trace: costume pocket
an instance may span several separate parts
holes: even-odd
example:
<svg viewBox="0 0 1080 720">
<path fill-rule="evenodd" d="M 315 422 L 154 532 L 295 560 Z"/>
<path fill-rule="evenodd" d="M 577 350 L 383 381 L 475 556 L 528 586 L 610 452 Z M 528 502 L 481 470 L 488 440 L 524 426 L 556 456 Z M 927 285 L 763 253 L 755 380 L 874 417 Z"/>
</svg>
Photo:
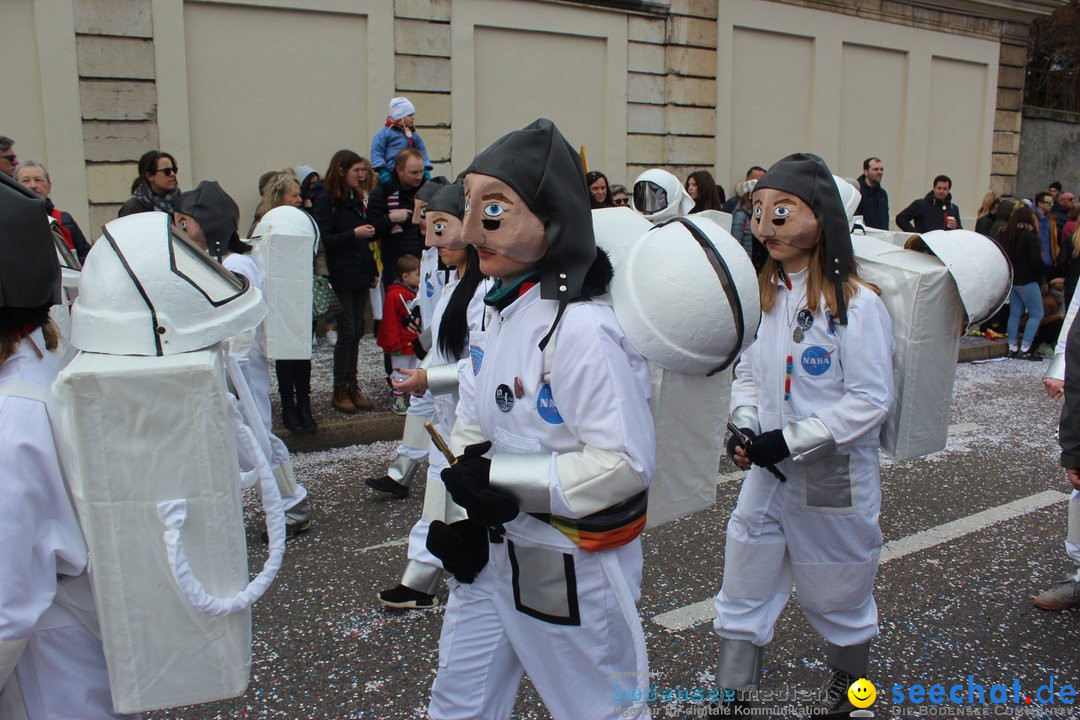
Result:
<svg viewBox="0 0 1080 720">
<path fill-rule="evenodd" d="M 518 546 L 507 539 L 507 548 L 512 571 L 512 585 L 516 610 L 544 622 L 560 625 L 577 626 L 581 624 L 577 593 L 577 582 L 573 554 L 543 548 Z"/>
<path fill-rule="evenodd" d="M 804 480 L 804 508 L 811 510 L 836 513 L 854 513 L 853 479 L 854 473 L 852 469 L 854 458 L 849 455 L 831 454 L 816 461 L 800 464 Z"/>
<path fill-rule="evenodd" d="M 502 452 L 516 454 L 538 453 L 542 449 L 539 439 L 522 437 L 509 432 L 498 426 L 495 433 L 494 444 L 496 452 Z"/>
</svg>

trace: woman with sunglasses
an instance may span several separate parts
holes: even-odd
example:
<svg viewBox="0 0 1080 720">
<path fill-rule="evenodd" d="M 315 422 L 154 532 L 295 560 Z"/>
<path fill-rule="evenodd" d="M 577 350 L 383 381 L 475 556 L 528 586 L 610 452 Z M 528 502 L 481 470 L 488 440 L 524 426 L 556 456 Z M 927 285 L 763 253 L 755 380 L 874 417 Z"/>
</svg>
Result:
<svg viewBox="0 0 1080 720">
<path fill-rule="evenodd" d="M 156 210 L 171 213 L 180 194 L 177 177 L 178 168 L 175 158 L 169 153 L 155 150 L 142 154 L 138 164 L 139 177 L 132 184 L 132 196 L 121 206 L 117 217 Z"/>
</svg>

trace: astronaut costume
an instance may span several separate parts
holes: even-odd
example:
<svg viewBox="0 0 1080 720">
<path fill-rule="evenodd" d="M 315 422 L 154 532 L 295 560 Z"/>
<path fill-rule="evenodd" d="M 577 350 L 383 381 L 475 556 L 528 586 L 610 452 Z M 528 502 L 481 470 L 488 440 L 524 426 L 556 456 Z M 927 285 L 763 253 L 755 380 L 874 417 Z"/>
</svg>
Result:
<svg viewBox="0 0 1080 720">
<path fill-rule="evenodd" d="M 86 573 L 88 557 L 86 544 L 65 483 L 50 421 L 51 385 L 61 366 L 61 353 L 48 349 L 42 328 L 36 327 L 17 341 L 13 354 L 0 364 L 0 531 L 0 685 L 0 718 L 27 718 L 34 720 L 68 717 L 77 709 L 78 717 L 92 720 L 127 717 L 114 711 L 94 603 Z M 59 301 L 59 269 L 43 201 L 4 176 L 0 181 L 0 305 L 5 331 L 9 312 L 46 307 Z"/>
<path fill-rule="evenodd" d="M 384 605 L 401 608 L 433 607 L 439 603 L 434 594 L 443 575 L 442 561 L 427 548 L 428 530 L 433 520 L 452 523 L 466 519 L 465 511 L 447 495 L 440 474 L 450 464 L 434 443 L 429 442 L 428 467 L 422 515 L 410 530 L 407 555 L 408 561 L 400 582 L 402 589 L 379 592 L 379 599 Z M 461 281 L 457 269 L 447 272 L 447 279 L 433 314 L 431 327 L 432 346 L 421 365 L 426 374 L 427 388 L 425 395 L 430 395 L 434 404 L 433 424 L 444 438 L 450 438 L 456 419 L 459 365 L 468 364 L 468 353 L 463 350 L 461 358 L 449 357 L 439 341 L 446 309 Z M 426 237 L 431 249 L 464 249 L 466 245 L 461 238 L 463 207 L 463 189 L 460 181 L 441 188 L 431 199 L 426 209 L 428 229 Z M 468 304 L 465 319 L 469 330 L 481 330 L 485 324 L 484 318 L 487 311 L 483 298 L 492 285 L 488 279 L 480 279 Z M 428 597 L 418 598 L 409 590 L 418 592 Z M 473 250 L 471 262 L 479 262 Z"/>
<path fill-rule="evenodd" d="M 806 291 L 810 267 L 787 275 L 775 260 L 777 291 L 773 307 L 764 313 L 757 337 L 737 367 L 730 400 L 732 423 L 753 435 L 747 454 L 753 462 L 728 525 L 722 587 L 714 602 L 717 615 L 713 628 L 721 638 L 717 683 L 726 689 L 749 690 L 757 688 L 763 649 L 772 639 L 774 623 L 789 599 L 794 581 L 801 609 L 813 627 L 828 641 L 827 663 L 834 672 L 822 690 L 827 690 L 838 671 L 851 677 L 842 688 L 866 674 L 870 642 L 878 633 L 877 610 L 872 591 L 883 539 L 879 527 L 879 431 L 893 401 L 892 355 L 894 350 L 889 316 L 875 292 L 862 284 L 846 306 L 841 291 L 853 254 L 843 206 L 832 176 L 819 157 L 801 154 L 780 160 L 759 181 L 754 192 L 754 234 L 768 246 L 778 243 L 807 250 L 822 242 L 810 262 L 823 255 L 825 268 L 844 268 L 829 276 L 815 312 L 807 308 Z M 839 313 L 834 317 L 828 311 L 824 295 L 837 292 Z M 759 443 L 781 448 L 758 459 L 754 449 Z M 793 235 L 801 222 L 815 223 L 808 234 Z M 767 467 L 774 466 L 787 480 L 780 481 Z"/>
<path fill-rule="evenodd" d="M 408 496 L 409 490 L 422 462 L 428 455 L 429 438 L 424 428 L 425 423 L 430 420 L 435 410 L 430 392 L 426 392 L 421 396 L 412 396 L 405 418 L 405 429 L 394 460 L 388 468 L 385 476 L 365 479 L 365 484 L 374 489 L 404 498 Z M 427 242 L 425 218 L 428 204 L 434 195 L 447 184 L 446 179 L 440 176 L 426 181 L 416 192 L 412 221 L 419 225 L 421 235 L 425 237 L 425 248 L 421 254 L 420 281 L 417 297 L 420 310 L 422 332 L 419 341 L 424 351 L 429 351 L 433 343 L 432 325 L 436 303 L 442 295 L 443 288 L 450 272 L 440 266 L 438 250 Z"/>
<path fill-rule="evenodd" d="M 259 432 L 258 437 L 266 439 L 267 443 L 262 449 L 267 454 L 285 506 L 287 535 L 291 536 L 305 532 L 310 528 L 310 511 L 306 488 L 296 481 L 288 448 L 272 431 L 272 414 L 270 398 L 270 364 L 265 352 L 264 324 L 260 323 L 252 337 L 234 338 L 229 351 L 237 360 L 266 434 Z M 265 279 L 254 259 L 248 254 L 230 251 L 230 243 L 239 242 L 237 232 L 238 208 L 234 200 L 214 181 L 202 181 L 195 189 L 181 194 L 174 211 L 195 218 L 204 233 L 210 255 L 219 258 L 225 269 L 243 276 L 261 293 L 265 293 Z M 239 446 L 241 466 L 250 469 L 257 463 Z M 255 234 L 260 234 L 257 226 Z"/>
<path fill-rule="evenodd" d="M 636 180 L 633 187 L 634 209 L 643 215 L 652 223 L 659 224 L 680 216 L 688 215 L 693 210 L 694 202 L 678 179 L 668 171 L 656 168 L 652 168 L 641 173 Z"/>
<path fill-rule="evenodd" d="M 441 474 L 453 499 L 464 507 L 479 535 L 432 522 L 428 546 L 455 575 L 440 640 L 439 667 L 428 710 L 430 718 L 504 718 L 510 715 L 523 672 L 527 672 L 553 718 L 613 717 L 628 711 L 647 718 L 648 661 L 637 610 L 642 561 L 639 535 L 644 526 L 647 489 L 654 471 L 654 428 L 648 405 L 649 379 L 645 362 L 629 344 L 608 305 L 586 301 L 605 289 L 611 273 L 605 256 L 596 252 L 581 160 L 550 121 L 543 119 L 503 137 L 477 157 L 465 174 L 466 207 L 464 237 L 477 246 L 485 273 L 513 263 L 531 269 L 507 284 L 498 281 L 485 300 L 496 310 L 488 327 L 470 336 L 470 362 L 461 376 L 460 399 L 452 444 L 458 460 Z M 626 687 L 612 689 L 612 672 L 626 672 Z M 468 548 L 476 552 L 471 568 L 459 563 Z"/>
</svg>

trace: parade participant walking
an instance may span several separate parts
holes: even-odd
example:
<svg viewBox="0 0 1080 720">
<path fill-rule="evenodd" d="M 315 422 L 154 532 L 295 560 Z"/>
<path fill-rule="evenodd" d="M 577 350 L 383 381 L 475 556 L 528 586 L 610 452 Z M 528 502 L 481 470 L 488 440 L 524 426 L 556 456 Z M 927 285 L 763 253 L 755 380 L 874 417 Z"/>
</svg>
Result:
<svg viewBox="0 0 1080 720">
<path fill-rule="evenodd" d="M 57 329 L 49 319 L 49 308 L 58 298 L 60 272 L 43 202 L 4 175 L 0 180 L 0 436 L 0 465 L 4 502 L 0 504 L 0 658 L 0 715 L 42 720 L 75 716 L 92 720 L 125 717 L 114 712 L 102 641 L 95 635 L 97 618 L 87 574 L 87 547 L 63 477 L 46 404 L 51 398 L 50 388 L 61 366 Z"/>
<path fill-rule="evenodd" d="M 738 691 L 757 690 L 764 647 L 772 640 L 774 624 L 789 599 L 794 581 L 804 615 L 826 640 L 829 673 L 822 688 L 823 712 L 850 711 L 846 693 L 852 681 L 867 674 L 871 640 L 878 634 L 877 609 L 872 593 L 882 542 L 878 521 L 880 503 L 878 437 L 893 400 L 891 322 L 875 290 L 857 276 L 844 207 L 830 170 L 818 156 L 796 153 L 776 163 L 758 182 L 753 193 L 753 231 L 770 253 L 760 278 L 763 317 L 756 338 L 739 363 L 731 393 L 731 420 L 751 441 L 728 440 L 728 453 L 741 468 L 749 470 L 727 529 L 723 585 L 715 600 L 714 629 L 721 638 L 717 676 L 719 686 Z"/>
<path fill-rule="evenodd" d="M 541 119 L 496 141 L 466 169 L 464 237 L 477 246 L 481 271 L 497 279 L 485 302 L 494 309 L 489 326 L 470 337 L 472 368 L 462 374 L 453 445 L 459 458 L 441 474 L 454 501 L 466 509 L 470 522 L 463 526 L 432 523 L 427 546 L 455 576 L 441 634 L 439 666 L 428 710 L 430 718 L 509 718 L 523 672 L 527 673 L 553 718 L 605 718 L 627 713 L 649 716 L 642 692 L 648 682 L 648 662 L 637 610 L 642 564 L 640 533 L 644 526 L 647 489 L 654 472 L 655 436 L 648 403 L 649 381 L 645 360 L 632 349 L 609 306 L 587 300 L 605 292 L 611 277 L 610 262 L 596 249 L 583 170 L 578 155 L 549 120 Z M 621 672 L 638 692 L 613 698 L 611 678 Z"/>
</svg>

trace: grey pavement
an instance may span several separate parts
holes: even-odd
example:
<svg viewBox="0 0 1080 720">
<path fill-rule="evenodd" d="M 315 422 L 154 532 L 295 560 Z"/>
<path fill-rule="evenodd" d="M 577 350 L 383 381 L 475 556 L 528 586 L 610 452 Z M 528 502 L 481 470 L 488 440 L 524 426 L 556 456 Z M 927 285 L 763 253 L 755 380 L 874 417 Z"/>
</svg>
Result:
<svg viewBox="0 0 1080 720">
<path fill-rule="evenodd" d="M 908 462 L 883 461 L 881 522 L 887 551 L 875 586 L 882 630 L 872 655 L 870 679 L 877 687 L 876 717 L 1007 715 L 1031 717 L 1080 717 L 1080 708 L 1040 704 L 1033 693 L 1053 677 L 1056 688 L 1078 682 L 1079 612 L 1049 613 L 1032 607 L 1030 597 L 1051 585 L 1068 568 L 1063 549 L 1067 484 L 1057 463 L 1056 426 L 1061 404 L 1046 398 L 1039 381 L 1046 364 L 1015 359 L 960 365 L 952 405 L 952 431 L 946 450 Z M 253 669 L 248 693 L 235 700 L 147 714 L 152 718 L 422 718 L 437 663 L 437 644 L 443 611 L 385 611 L 375 602 L 375 591 L 395 585 L 405 556 L 404 540 L 421 507 L 421 492 L 401 501 L 373 493 L 361 479 L 382 472 L 394 453 L 393 441 L 295 455 L 296 467 L 313 500 L 313 530 L 289 543 L 285 563 L 274 587 L 255 607 Z M 725 525 L 739 491 L 739 472 L 724 463 L 716 506 L 644 534 L 645 571 L 640 608 L 656 688 L 685 692 L 711 689 L 717 641 L 701 603 L 716 593 L 722 579 Z M 782 615 L 766 655 L 762 689 L 778 694 L 813 691 L 823 678 L 822 643 L 798 610 L 796 596 Z M 966 691 L 969 676 L 989 694 L 994 683 L 1010 686 L 1008 705 L 894 704 L 894 686 L 963 684 Z M 527 679 L 523 682 L 514 718 L 549 717 Z M 704 706 L 658 700 L 651 705 L 654 717 L 694 717 Z M 266 553 L 259 541 L 259 515 L 250 498 L 248 537 L 253 573 Z M 773 717 L 800 716 L 780 702 Z M 1014 678 L 1023 690 L 1019 705 L 1011 700 Z"/>
</svg>

